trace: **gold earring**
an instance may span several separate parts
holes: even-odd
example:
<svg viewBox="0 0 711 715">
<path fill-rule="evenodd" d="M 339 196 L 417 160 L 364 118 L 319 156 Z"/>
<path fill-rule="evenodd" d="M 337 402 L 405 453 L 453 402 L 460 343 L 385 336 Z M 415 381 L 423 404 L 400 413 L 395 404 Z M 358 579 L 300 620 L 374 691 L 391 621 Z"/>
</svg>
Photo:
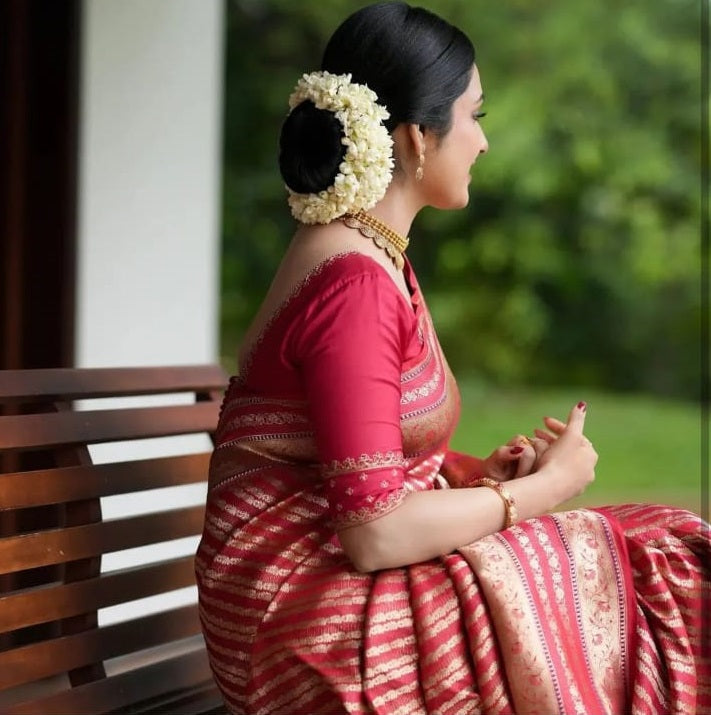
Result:
<svg viewBox="0 0 711 715">
<path fill-rule="evenodd" d="M 421 152 L 419 155 L 419 164 L 416 170 L 415 177 L 417 181 L 422 181 L 424 174 L 424 162 L 425 160 L 424 153 Z"/>
</svg>

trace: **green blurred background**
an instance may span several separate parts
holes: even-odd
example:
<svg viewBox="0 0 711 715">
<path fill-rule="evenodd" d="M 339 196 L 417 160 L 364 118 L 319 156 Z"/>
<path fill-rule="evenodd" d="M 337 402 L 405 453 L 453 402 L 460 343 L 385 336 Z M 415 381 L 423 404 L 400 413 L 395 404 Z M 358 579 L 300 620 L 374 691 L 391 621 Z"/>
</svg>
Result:
<svg viewBox="0 0 711 715">
<path fill-rule="evenodd" d="M 486 97 L 483 125 L 490 144 L 490 153 L 476 164 L 468 209 L 450 212 L 422 211 L 412 229 L 409 253 L 463 394 L 465 410 L 453 446 L 483 455 L 518 432 L 531 432 L 545 413 L 565 417 L 571 404 L 585 398 L 590 405 L 587 429 L 601 456 L 595 483 L 580 501 L 665 500 L 706 512 L 701 502 L 701 431 L 698 405 L 700 369 L 700 101 L 699 3 L 694 0 L 575 0 L 508 1 L 424 0 L 417 2 L 461 27 L 473 40 Z M 229 0 L 224 131 L 221 350 L 225 367 L 231 371 L 242 334 L 263 295 L 294 229 L 276 163 L 278 135 L 290 92 L 301 73 L 317 69 L 326 40 L 344 17 L 367 3 L 350 0 Z"/>
</svg>

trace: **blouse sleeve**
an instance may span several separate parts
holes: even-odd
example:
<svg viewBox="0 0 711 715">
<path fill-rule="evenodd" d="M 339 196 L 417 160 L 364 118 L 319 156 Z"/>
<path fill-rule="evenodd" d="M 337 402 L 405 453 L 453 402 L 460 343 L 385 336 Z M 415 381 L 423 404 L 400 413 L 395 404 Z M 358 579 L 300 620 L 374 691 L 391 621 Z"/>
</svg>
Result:
<svg viewBox="0 0 711 715">
<path fill-rule="evenodd" d="M 401 390 L 400 383 L 403 350 L 413 329 L 406 304 L 389 277 L 365 273 L 345 278 L 330 286 L 304 314 L 295 348 L 296 362 L 302 375 L 332 519 L 338 530 L 378 518 L 396 508 L 405 497 L 400 409 Z"/>
</svg>

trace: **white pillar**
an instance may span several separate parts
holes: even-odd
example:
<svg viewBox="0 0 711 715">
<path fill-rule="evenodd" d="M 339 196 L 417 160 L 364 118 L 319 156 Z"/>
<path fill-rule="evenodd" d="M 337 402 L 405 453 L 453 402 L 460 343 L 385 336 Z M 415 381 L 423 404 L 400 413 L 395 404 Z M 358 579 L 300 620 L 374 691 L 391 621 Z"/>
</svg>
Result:
<svg viewBox="0 0 711 715">
<path fill-rule="evenodd" d="M 78 270 L 76 366 L 109 366 L 214 362 L 218 353 L 218 266 L 224 11 L 223 0 L 84 0 L 83 13 L 78 228 Z"/>
</svg>

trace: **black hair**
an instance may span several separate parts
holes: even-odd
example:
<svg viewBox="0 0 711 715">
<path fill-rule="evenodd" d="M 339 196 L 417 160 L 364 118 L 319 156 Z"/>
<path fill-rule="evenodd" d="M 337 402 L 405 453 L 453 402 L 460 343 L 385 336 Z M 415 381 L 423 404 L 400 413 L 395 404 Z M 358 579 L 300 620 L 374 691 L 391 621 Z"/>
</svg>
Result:
<svg viewBox="0 0 711 715">
<path fill-rule="evenodd" d="M 284 124 L 281 135 L 279 160 L 281 173 L 288 187 L 298 193 L 312 193 L 326 188 L 333 183 L 347 148 L 341 141 L 343 134 L 342 125 L 333 112 L 319 109 L 310 100 L 306 100 L 293 109 Z"/>
<path fill-rule="evenodd" d="M 391 114 L 385 125 L 391 131 L 400 123 L 416 124 L 442 138 L 451 128 L 451 105 L 468 87 L 476 52 L 469 38 L 460 30 L 428 10 L 410 6 L 404 2 L 382 2 L 361 8 L 350 16 L 336 29 L 325 49 L 320 69 L 335 74 L 351 74 L 353 82 L 366 85 L 377 94 L 379 103 Z M 315 193 L 329 187 L 336 177 L 346 149 L 341 143 L 342 127 L 332 112 L 317 109 L 311 102 L 303 102 L 290 113 L 283 125 L 280 140 L 279 166 L 287 186 L 298 193 Z"/>
</svg>

